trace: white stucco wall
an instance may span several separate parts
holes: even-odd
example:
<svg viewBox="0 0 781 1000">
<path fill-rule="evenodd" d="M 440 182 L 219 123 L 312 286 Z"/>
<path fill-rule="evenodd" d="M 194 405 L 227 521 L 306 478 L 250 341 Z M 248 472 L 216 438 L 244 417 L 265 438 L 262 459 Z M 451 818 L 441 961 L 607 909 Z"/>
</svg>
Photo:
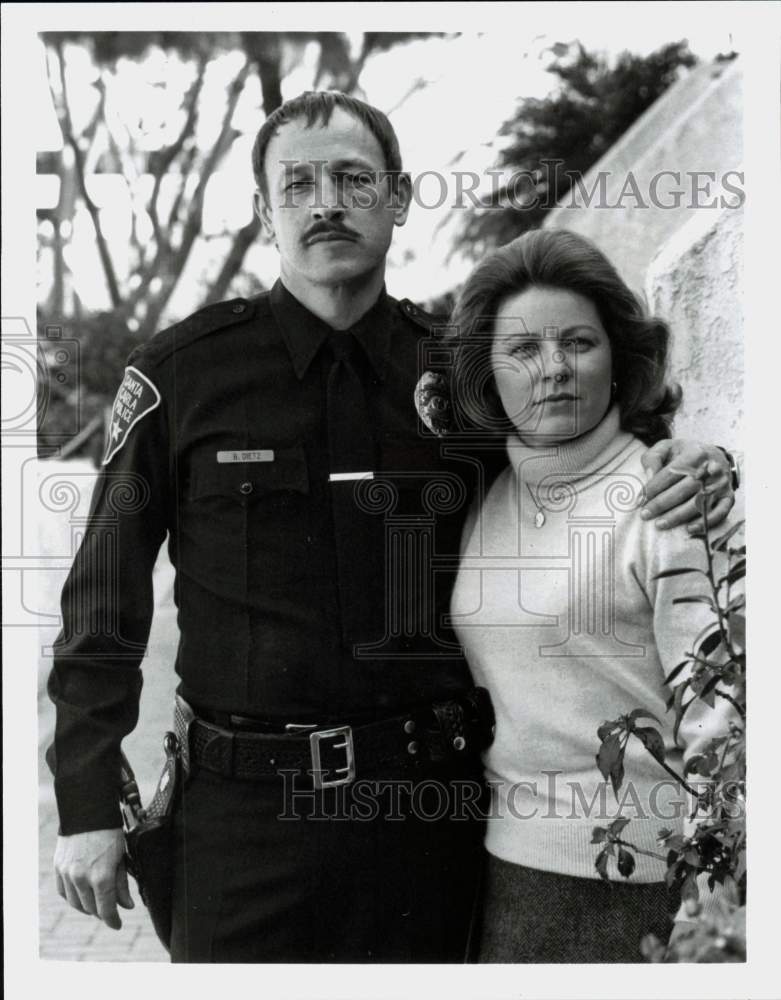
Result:
<svg viewBox="0 0 781 1000">
<path fill-rule="evenodd" d="M 716 442 L 740 451 L 744 450 L 743 431 L 744 407 L 743 270 L 743 211 L 726 209 L 714 216 L 699 215 L 691 219 L 666 242 L 649 266 L 645 291 L 651 310 L 669 322 L 672 332 L 671 371 L 684 389 L 683 404 L 676 419 L 675 434 Z"/>
<path fill-rule="evenodd" d="M 728 172 L 742 174 L 743 90 L 740 58 L 724 63 L 702 64 L 667 91 L 605 155 L 583 179 L 589 192 L 601 171 L 606 177 L 607 204 L 568 197 L 546 218 L 545 227 L 568 228 L 590 238 L 609 256 L 631 288 L 646 295 L 651 310 L 670 323 L 673 339 L 670 374 L 682 385 L 685 400 L 674 425 L 676 434 L 742 451 L 744 410 L 743 269 L 743 198 L 728 196 L 726 202 L 742 206 L 727 208 L 720 204 L 721 184 L 714 184 L 715 207 L 694 207 L 689 198 L 673 208 L 639 207 L 631 196 L 614 205 L 631 172 L 641 193 L 646 196 L 656 174 L 669 170 L 684 177 L 692 171 L 710 172 L 720 179 Z M 659 200 L 665 200 L 670 185 L 657 186 Z"/>
</svg>

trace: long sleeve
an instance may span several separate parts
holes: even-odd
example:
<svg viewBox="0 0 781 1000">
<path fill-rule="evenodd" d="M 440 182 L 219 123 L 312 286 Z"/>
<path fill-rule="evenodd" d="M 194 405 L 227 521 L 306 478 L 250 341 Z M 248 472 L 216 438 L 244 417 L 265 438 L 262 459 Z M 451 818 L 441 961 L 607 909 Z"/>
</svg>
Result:
<svg viewBox="0 0 781 1000">
<path fill-rule="evenodd" d="M 54 778 L 62 835 L 121 825 L 117 794 L 121 740 L 135 727 L 142 681 L 140 667 L 150 630 L 153 610 L 152 571 L 168 525 L 169 457 L 165 406 L 153 381 L 137 367 L 129 367 L 114 407 L 106 455 L 93 494 L 88 524 L 62 594 L 62 630 L 54 645 L 54 664 L 48 680 L 48 694 L 56 706 L 56 733 L 46 756 Z"/>
</svg>

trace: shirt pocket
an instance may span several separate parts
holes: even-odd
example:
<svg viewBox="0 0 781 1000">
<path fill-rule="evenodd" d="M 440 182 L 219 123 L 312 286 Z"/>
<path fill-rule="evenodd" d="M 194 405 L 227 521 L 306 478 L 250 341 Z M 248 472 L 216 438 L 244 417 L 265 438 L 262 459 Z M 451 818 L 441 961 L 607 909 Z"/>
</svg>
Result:
<svg viewBox="0 0 781 1000">
<path fill-rule="evenodd" d="M 272 449 L 274 461 L 218 463 L 213 456 L 208 463 L 194 463 L 190 471 L 183 521 L 183 537 L 191 556 L 186 562 L 200 575 L 204 571 L 219 590 L 241 601 L 263 586 L 278 587 L 287 579 L 299 579 L 305 565 L 309 518 L 308 510 L 309 478 L 305 452 L 301 444 Z"/>
<path fill-rule="evenodd" d="M 268 453 L 273 457 L 271 461 L 211 463 L 195 467 L 192 472 L 187 500 L 194 502 L 212 499 L 249 505 L 259 501 L 283 500 L 285 494 L 309 494 L 309 476 L 304 448 L 300 444 L 283 448 L 267 449 Z"/>
</svg>

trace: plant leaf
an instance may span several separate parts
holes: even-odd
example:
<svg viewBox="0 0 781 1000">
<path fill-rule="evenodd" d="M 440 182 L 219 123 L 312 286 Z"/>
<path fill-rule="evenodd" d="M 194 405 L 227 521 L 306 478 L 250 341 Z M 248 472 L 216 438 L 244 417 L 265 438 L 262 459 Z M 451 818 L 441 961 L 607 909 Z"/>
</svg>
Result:
<svg viewBox="0 0 781 1000">
<path fill-rule="evenodd" d="M 730 630 L 730 637 L 734 645 L 745 651 L 745 643 L 746 639 L 745 634 L 745 616 L 735 613 L 731 613 L 728 619 Z"/>
<path fill-rule="evenodd" d="M 619 851 L 618 860 L 618 869 L 621 875 L 628 879 L 631 876 L 635 869 L 636 864 L 634 856 L 628 851 L 622 847 Z"/>
<path fill-rule="evenodd" d="M 723 551 L 725 548 L 728 542 L 743 526 L 745 522 L 742 519 L 735 524 L 725 533 L 715 540 L 712 544 L 712 549 L 715 551 Z"/>
<path fill-rule="evenodd" d="M 644 709 L 634 709 L 629 713 L 628 720 L 632 722 L 639 718 L 648 718 L 654 721 L 661 726 L 660 720 L 652 713 Z"/>
<path fill-rule="evenodd" d="M 596 844 L 601 843 L 607 840 L 608 832 L 606 828 L 597 826 L 593 828 L 592 835 L 591 844 Z"/>
<path fill-rule="evenodd" d="M 721 643 L 721 634 L 717 625 L 709 626 L 704 637 L 695 648 L 696 653 L 707 658 L 709 656 L 717 650 Z"/>
<path fill-rule="evenodd" d="M 616 763 L 620 759 L 621 753 L 621 747 L 618 735 L 610 735 L 604 739 L 599 749 L 596 759 L 597 765 L 604 779 L 608 780 Z"/>
<path fill-rule="evenodd" d="M 623 749 L 620 756 L 610 772 L 610 778 L 616 800 L 618 798 L 618 793 L 623 782 L 624 778 Z"/>
<path fill-rule="evenodd" d="M 631 819 L 624 817 L 618 817 L 609 824 L 608 828 L 608 832 L 614 837 L 618 836 L 629 823 Z"/>
<path fill-rule="evenodd" d="M 730 600 L 726 610 L 728 614 L 745 607 L 745 594 L 738 594 Z"/>
<path fill-rule="evenodd" d="M 711 708 L 713 708 L 715 704 L 715 689 L 721 678 L 721 677 L 717 675 L 710 678 L 703 688 L 699 693 L 700 699 Z"/>
<path fill-rule="evenodd" d="M 718 613 L 711 597 L 704 595 L 695 595 L 697 596 L 680 597 L 672 599 L 672 604 L 701 603 L 707 604 L 716 615 Z"/>
<path fill-rule="evenodd" d="M 674 705 L 676 715 L 674 724 L 673 739 L 677 743 L 679 730 L 683 717 L 690 705 L 697 699 L 694 695 L 687 703 L 682 700 L 689 683 L 685 682 L 676 687 Z"/>
<path fill-rule="evenodd" d="M 670 569 L 654 575 L 653 579 L 657 580 L 672 577 L 679 575 L 691 573 L 700 573 L 704 575 L 707 575 L 702 569 L 690 567 L 680 568 Z"/>
<path fill-rule="evenodd" d="M 609 883 L 610 881 L 607 871 L 608 863 L 608 853 L 604 848 L 597 856 L 595 860 L 595 867 L 600 877 L 605 881 Z"/>
<path fill-rule="evenodd" d="M 665 758 L 665 748 L 663 738 L 659 732 L 652 727 L 636 727 L 633 734 L 637 736 L 648 751 L 657 761 L 664 764 Z"/>
<path fill-rule="evenodd" d="M 677 664 L 664 679 L 664 684 L 670 684 L 671 682 L 690 661 L 686 659 Z"/>
<path fill-rule="evenodd" d="M 612 731 L 618 727 L 618 723 L 617 720 L 611 721 L 604 721 L 597 731 L 597 736 L 600 741 L 604 741 L 609 736 Z"/>
</svg>

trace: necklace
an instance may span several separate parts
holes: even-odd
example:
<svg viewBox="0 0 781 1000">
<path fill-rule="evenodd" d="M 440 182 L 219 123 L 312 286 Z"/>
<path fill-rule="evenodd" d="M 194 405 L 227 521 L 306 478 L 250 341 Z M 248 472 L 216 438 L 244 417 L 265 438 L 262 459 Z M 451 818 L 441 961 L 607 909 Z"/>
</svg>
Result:
<svg viewBox="0 0 781 1000">
<path fill-rule="evenodd" d="M 544 511 L 535 498 L 532 490 L 528 483 L 525 484 L 534 505 L 537 509 L 534 519 L 535 528 L 540 528 L 545 524 L 546 520 Z"/>
</svg>

